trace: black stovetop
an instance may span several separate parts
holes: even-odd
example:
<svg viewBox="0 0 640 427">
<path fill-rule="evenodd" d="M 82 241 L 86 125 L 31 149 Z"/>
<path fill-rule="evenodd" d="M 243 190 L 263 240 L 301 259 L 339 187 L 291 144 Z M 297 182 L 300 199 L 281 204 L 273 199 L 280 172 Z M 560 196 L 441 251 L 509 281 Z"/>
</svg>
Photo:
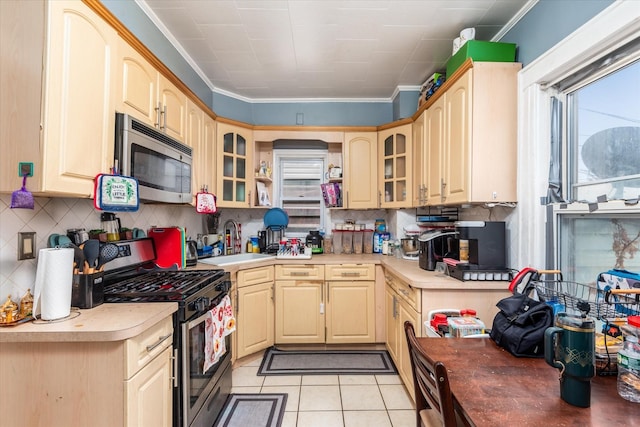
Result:
<svg viewBox="0 0 640 427">
<path fill-rule="evenodd" d="M 188 271 L 181 270 L 177 271 L 153 271 L 131 276 L 121 279 L 112 279 L 105 284 L 104 289 L 105 302 L 123 302 L 127 301 L 136 302 L 181 301 L 187 300 L 209 285 L 225 282 L 226 274 L 224 270 L 206 270 Z"/>
</svg>

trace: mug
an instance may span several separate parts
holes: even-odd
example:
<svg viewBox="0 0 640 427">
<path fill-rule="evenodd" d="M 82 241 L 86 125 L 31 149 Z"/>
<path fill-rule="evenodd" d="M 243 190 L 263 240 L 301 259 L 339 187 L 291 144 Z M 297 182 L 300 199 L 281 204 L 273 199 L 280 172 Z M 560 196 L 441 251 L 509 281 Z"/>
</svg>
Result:
<svg viewBox="0 0 640 427">
<path fill-rule="evenodd" d="M 213 256 L 220 256 L 222 253 L 222 249 L 219 247 L 217 246 L 212 249 Z"/>
<path fill-rule="evenodd" d="M 580 407 L 590 407 L 590 383 L 595 374 L 595 319 L 561 312 L 557 314 L 555 326 L 547 329 L 544 336 L 545 352 L 545 360 L 550 366 L 560 369 L 560 394 L 562 399 L 572 405 Z"/>
<path fill-rule="evenodd" d="M 208 246 L 212 246 L 217 242 L 220 240 L 220 236 L 217 234 L 207 234 L 202 236 L 202 240 L 204 245 Z"/>
</svg>

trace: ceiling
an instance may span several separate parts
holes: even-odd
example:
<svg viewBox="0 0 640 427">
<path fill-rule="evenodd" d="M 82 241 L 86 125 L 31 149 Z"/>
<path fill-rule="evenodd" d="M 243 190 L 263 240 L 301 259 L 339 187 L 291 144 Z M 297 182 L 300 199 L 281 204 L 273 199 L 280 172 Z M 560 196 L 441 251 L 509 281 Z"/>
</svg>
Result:
<svg viewBox="0 0 640 427">
<path fill-rule="evenodd" d="M 435 72 L 443 70 L 452 52 L 452 42 L 463 28 L 475 27 L 477 40 L 491 40 L 519 19 L 535 0 L 248 0 L 136 0 L 212 90 L 241 99 L 256 101 L 327 99 L 372 100 L 390 99 L 399 88 L 419 86 Z"/>
</svg>

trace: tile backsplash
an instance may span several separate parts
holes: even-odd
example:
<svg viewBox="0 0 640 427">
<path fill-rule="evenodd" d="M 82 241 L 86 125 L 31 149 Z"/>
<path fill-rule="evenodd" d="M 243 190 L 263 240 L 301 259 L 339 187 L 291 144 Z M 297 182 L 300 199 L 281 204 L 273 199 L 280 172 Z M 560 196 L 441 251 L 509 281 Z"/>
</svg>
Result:
<svg viewBox="0 0 640 427">
<path fill-rule="evenodd" d="M 10 209 L 11 194 L 0 194 L 0 304 L 9 295 L 17 302 L 29 288 L 33 291 L 36 273 L 37 259 L 17 261 L 18 232 L 36 232 L 36 257 L 38 250 L 47 247 L 48 236 L 53 233 L 66 234 L 66 229 L 77 228 L 94 229 L 100 227 L 100 212 L 94 208 L 92 200 L 88 199 L 36 197 L 34 209 Z M 137 212 L 117 213 L 123 227 L 147 229 L 151 227 L 181 226 L 186 228 L 188 236 L 195 238 L 197 234 L 205 232 L 204 216 L 196 213 L 195 208 L 186 205 L 142 204 Z M 376 218 L 385 218 L 389 230 L 395 237 L 403 237 L 404 227 L 415 222 L 416 209 L 390 210 L 374 210 L 356 211 L 339 209 L 330 211 L 327 219 L 329 224 L 343 222 L 347 219 L 353 219 L 360 223 L 373 224 Z M 232 219 L 241 224 L 242 242 L 263 228 L 264 209 L 221 209 L 219 233 L 227 219 Z M 497 208 L 492 210 L 475 208 L 461 211 L 460 218 L 468 220 L 505 220 L 511 213 L 510 209 Z"/>
<path fill-rule="evenodd" d="M 36 232 L 36 257 L 38 250 L 47 247 L 48 236 L 53 233 L 66 234 L 66 229 L 77 228 L 93 229 L 100 228 L 100 212 L 94 208 L 92 199 L 60 198 L 35 198 L 35 209 L 10 209 L 11 195 L 3 194 L 0 197 L 0 298 L 3 302 L 10 293 L 14 301 L 19 300 L 29 287 L 33 293 L 37 263 L 37 259 L 17 261 L 18 232 Z M 141 204 L 138 212 L 122 212 L 117 214 L 123 227 L 147 229 L 152 226 L 181 226 L 187 228 L 187 234 L 193 236 L 204 231 L 203 216 L 196 213 L 193 207 L 182 205 Z"/>
</svg>

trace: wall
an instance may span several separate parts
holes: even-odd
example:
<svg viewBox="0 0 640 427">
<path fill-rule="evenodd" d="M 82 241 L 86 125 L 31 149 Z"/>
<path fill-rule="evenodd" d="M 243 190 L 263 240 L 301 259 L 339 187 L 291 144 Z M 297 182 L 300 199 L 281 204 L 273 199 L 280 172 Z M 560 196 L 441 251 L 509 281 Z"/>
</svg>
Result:
<svg viewBox="0 0 640 427">
<path fill-rule="evenodd" d="M 522 63 L 524 67 L 570 34 L 611 4 L 615 0 L 555 0 L 553 1 L 540 1 L 517 23 L 499 40 L 503 42 L 517 43 L 517 61 Z"/>
<path fill-rule="evenodd" d="M 98 212 L 93 209 L 91 201 L 86 199 L 59 199 L 37 198 L 35 210 L 9 210 L 10 195 L 0 195 L 0 299 L 4 299 L 8 293 L 17 300 L 34 284 L 36 261 L 17 261 L 17 231 L 35 231 L 37 235 L 37 248 L 46 247 L 46 238 L 51 232 L 64 233 L 67 228 L 84 227 L 88 229 L 97 227 L 99 220 Z M 208 88 L 203 91 L 202 82 L 198 82 L 193 73 L 157 30 L 153 31 L 152 25 L 146 16 L 134 3 L 115 0 L 103 0 L 104 4 L 126 25 L 131 28 L 138 27 L 136 34 L 164 62 L 207 103 L 215 101 L 220 103 L 220 108 L 227 108 L 221 104 L 230 103 L 229 109 L 239 112 L 237 120 L 248 122 L 255 120 L 277 120 L 277 116 L 261 110 L 271 108 L 287 112 L 283 121 L 290 122 L 293 112 L 300 112 L 301 104 L 286 109 L 283 105 L 265 105 L 252 109 L 257 105 L 216 94 L 212 95 Z M 521 60 L 527 62 L 553 46 L 556 42 L 611 2 L 607 0 L 599 1 L 540 1 L 505 37 L 502 41 L 517 41 Z M 134 214 L 121 215 L 125 226 L 145 229 L 152 225 L 167 226 L 175 224 L 185 226 L 196 233 L 204 231 L 201 219 L 192 208 L 161 205 L 142 205 L 140 211 Z M 397 233 L 415 214 L 415 210 L 396 211 L 337 211 L 332 214 L 334 223 L 349 218 L 355 218 L 362 222 L 381 217 L 386 218 L 392 231 Z M 221 224 L 228 218 L 233 217 L 242 223 L 244 237 L 255 234 L 262 225 L 263 210 L 222 210 Z M 508 220 L 508 230 L 514 230 L 518 223 L 517 210 L 487 210 L 477 208 L 463 212 L 462 219 Z M 319 104 L 317 110 L 304 110 L 305 125 L 311 125 L 315 119 L 325 123 L 331 118 L 324 110 L 332 106 Z M 511 267 L 518 268 L 528 265 L 530 256 L 521 250 L 519 257 L 514 255 L 516 248 L 510 248 Z M 384 115 L 402 114 L 400 105 L 394 106 L 390 104 L 369 106 L 382 110 Z M 352 106 L 345 104 L 344 109 L 354 109 L 351 117 L 355 120 L 370 113 L 363 105 L 363 111 L 356 111 Z M 520 198 L 536 200 L 539 194 L 520 193 Z M 521 229 L 519 233 L 512 233 L 511 237 L 526 237 Z M 554 17 L 563 17 L 550 26 L 549 21 Z M 528 240 L 540 240 L 528 235 Z"/>
</svg>

